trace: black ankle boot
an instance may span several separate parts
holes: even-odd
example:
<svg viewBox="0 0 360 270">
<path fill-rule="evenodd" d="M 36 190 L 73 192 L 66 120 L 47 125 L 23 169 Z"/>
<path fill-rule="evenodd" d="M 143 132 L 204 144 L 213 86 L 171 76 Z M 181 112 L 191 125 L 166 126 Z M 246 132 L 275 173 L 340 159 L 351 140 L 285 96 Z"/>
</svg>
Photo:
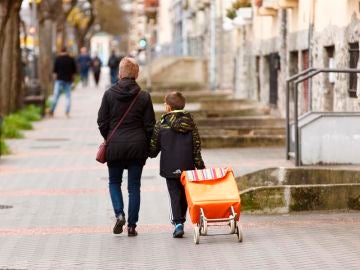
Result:
<svg viewBox="0 0 360 270">
<path fill-rule="evenodd" d="M 130 226 L 132 227 L 128 227 L 128 235 L 129 237 L 136 236 L 137 236 L 138 233 L 137 232 L 135 228 L 136 227 Z"/>
</svg>

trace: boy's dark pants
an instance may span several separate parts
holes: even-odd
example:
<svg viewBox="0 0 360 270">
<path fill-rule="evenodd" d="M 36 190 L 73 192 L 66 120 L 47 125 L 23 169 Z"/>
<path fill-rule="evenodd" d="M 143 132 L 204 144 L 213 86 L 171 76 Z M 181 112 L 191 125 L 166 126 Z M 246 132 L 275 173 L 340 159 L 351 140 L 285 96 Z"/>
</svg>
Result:
<svg viewBox="0 0 360 270">
<path fill-rule="evenodd" d="M 175 224 L 184 223 L 186 219 L 187 204 L 184 186 L 181 183 L 180 178 L 166 178 L 166 181 L 171 202 L 172 218 L 172 223 Z"/>
</svg>

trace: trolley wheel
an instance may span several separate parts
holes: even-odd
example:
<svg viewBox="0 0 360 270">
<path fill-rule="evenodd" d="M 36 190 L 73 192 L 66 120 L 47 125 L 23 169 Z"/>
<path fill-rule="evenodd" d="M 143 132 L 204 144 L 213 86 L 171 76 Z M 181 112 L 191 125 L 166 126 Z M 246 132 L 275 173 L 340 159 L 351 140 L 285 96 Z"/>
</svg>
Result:
<svg viewBox="0 0 360 270">
<path fill-rule="evenodd" d="M 205 220 L 203 220 L 202 225 L 202 235 L 207 235 L 208 229 L 207 221 Z"/>
<path fill-rule="evenodd" d="M 194 226 L 194 239 L 193 239 L 195 244 L 199 244 L 200 233 L 200 229 L 199 226 Z"/>
<path fill-rule="evenodd" d="M 233 234 L 235 233 L 236 223 L 233 216 L 231 214 L 230 218 L 232 218 L 230 221 L 230 225 L 229 223 L 230 227 L 230 233 Z"/>
<path fill-rule="evenodd" d="M 237 224 L 236 229 L 235 227 L 235 232 L 237 236 L 238 240 L 238 242 L 243 242 L 243 235 L 242 228 L 240 224 Z"/>
</svg>

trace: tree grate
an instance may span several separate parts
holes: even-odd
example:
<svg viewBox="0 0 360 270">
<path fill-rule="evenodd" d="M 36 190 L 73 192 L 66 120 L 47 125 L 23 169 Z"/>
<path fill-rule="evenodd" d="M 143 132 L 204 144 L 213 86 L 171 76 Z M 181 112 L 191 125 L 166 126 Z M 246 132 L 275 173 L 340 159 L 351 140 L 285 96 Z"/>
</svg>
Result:
<svg viewBox="0 0 360 270">
<path fill-rule="evenodd" d="M 58 145 L 49 145 L 47 146 L 31 146 L 28 148 L 33 149 L 57 149 L 61 147 Z"/>
<path fill-rule="evenodd" d="M 57 142 L 68 141 L 71 139 L 67 138 L 39 138 L 35 139 L 36 141 L 45 142 Z"/>
<path fill-rule="evenodd" d="M 13 206 L 9 205 L 0 205 L 0 210 L 13 208 Z M 0 270 L 2 270 L 1 267 Z"/>
<path fill-rule="evenodd" d="M 17 269 L 19 268 L 0 268 L 0 270 L 27 270 L 23 268 L 20 269 L 21 268 Z"/>
</svg>

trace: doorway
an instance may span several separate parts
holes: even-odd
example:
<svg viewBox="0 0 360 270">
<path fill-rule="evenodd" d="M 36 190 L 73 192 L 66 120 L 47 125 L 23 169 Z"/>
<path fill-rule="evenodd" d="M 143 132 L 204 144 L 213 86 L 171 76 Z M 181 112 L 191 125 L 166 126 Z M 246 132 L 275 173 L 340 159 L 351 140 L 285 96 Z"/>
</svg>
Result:
<svg viewBox="0 0 360 270">
<path fill-rule="evenodd" d="M 278 96 L 278 72 L 280 68 L 280 57 L 278 53 L 272 53 L 268 56 L 269 72 L 269 76 L 270 94 L 269 101 L 270 105 L 277 106 Z"/>
</svg>

